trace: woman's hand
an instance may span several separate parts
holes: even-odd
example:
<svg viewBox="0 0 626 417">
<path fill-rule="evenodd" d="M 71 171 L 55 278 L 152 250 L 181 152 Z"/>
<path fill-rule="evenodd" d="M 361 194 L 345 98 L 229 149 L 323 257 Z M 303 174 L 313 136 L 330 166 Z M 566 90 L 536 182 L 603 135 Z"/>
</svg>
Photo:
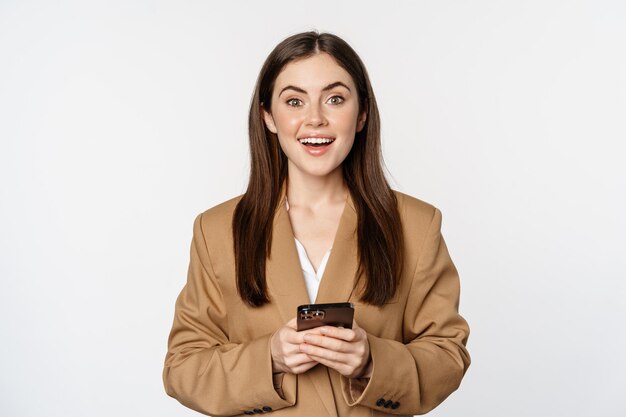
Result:
<svg viewBox="0 0 626 417">
<path fill-rule="evenodd" d="M 272 360 L 272 366 L 273 372 L 282 372 L 294 374 L 304 373 L 319 363 L 306 354 L 301 352 L 299 347 L 304 341 L 305 332 L 296 332 L 297 325 L 296 318 L 294 318 L 278 330 L 272 335 L 270 344 Z M 308 333 L 317 332 L 316 328 L 308 331 Z"/>
<path fill-rule="evenodd" d="M 323 326 L 315 329 L 317 334 L 312 334 L 309 330 L 303 337 L 304 343 L 300 344 L 300 352 L 307 355 L 307 357 L 331 368 L 348 378 L 367 378 L 371 377 L 372 367 L 369 345 L 366 332 L 354 320 L 352 329 Z"/>
</svg>

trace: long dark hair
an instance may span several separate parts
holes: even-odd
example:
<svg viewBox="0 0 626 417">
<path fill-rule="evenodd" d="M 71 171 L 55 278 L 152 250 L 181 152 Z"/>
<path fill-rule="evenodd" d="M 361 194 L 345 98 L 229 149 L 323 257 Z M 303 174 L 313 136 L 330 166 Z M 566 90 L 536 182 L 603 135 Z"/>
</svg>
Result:
<svg viewBox="0 0 626 417">
<path fill-rule="evenodd" d="M 380 119 L 375 97 L 364 65 L 354 50 L 342 39 L 330 33 L 318 33 L 313 31 L 290 36 L 277 45 L 267 58 L 260 72 L 251 102 L 249 117 L 249 139 L 251 154 L 251 170 L 247 189 L 237 205 L 232 222 L 238 293 L 245 303 L 257 307 L 270 302 L 266 284 L 266 260 L 271 252 L 273 219 L 281 194 L 281 189 L 287 177 L 287 158 L 280 146 L 276 135 L 266 128 L 262 115 L 263 108 L 270 112 L 272 94 L 276 78 L 287 63 L 319 53 L 327 53 L 350 74 L 357 88 L 360 114 L 367 109 L 366 125 L 356 135 L 353 147 L 342 164 L 342 172 L 355 206 L 358 218 L 358 267 L 354 288 L 365 276 L 365 282 L 360 295 L 360 301 L 374 305 L 382 305 L 393 297 L 398 287 L 403 261 L 403 234 L 395 196 L 384 175 L 380 138 Z"/>
</svg>

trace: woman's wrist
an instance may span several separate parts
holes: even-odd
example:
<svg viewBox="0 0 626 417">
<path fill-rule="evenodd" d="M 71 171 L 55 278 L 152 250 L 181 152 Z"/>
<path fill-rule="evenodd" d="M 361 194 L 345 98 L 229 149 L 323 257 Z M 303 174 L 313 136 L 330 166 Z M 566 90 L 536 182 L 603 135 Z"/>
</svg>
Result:
<svg viewBox="0 0 626 417">
<path fill-rule="evenodd" d="M 373 362 L 370 354 L 370 356 L 366 364 L 360 373 L 360 374 L 355 377 L 356 378 L 370 378 L 372 374 L 373 368 Z"/>
</svg>

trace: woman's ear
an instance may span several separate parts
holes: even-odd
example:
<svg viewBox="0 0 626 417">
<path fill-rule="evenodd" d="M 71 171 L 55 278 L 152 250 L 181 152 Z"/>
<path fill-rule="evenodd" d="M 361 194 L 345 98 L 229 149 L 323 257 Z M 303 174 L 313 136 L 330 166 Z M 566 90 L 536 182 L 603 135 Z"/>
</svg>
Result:
<svg viewBox="0 0 626 417">
<path fill-rule="evenodd" d="M 367 120 L 367 108 L 364 110 L 363 110 L 359 116 L 359 117 L 356 122 L 356 131 L 359 132 L 365 127 L 365 123 Z"/>
<path fill-rule="evenodd" d="M 267 128 L 267 129 L 271 131 L 272 133 L 277 134 L 277 130 L 274 121 L 273 116 L 267 111 L 263 108 L 261 110 L 264 121 Z"/>
</svg>

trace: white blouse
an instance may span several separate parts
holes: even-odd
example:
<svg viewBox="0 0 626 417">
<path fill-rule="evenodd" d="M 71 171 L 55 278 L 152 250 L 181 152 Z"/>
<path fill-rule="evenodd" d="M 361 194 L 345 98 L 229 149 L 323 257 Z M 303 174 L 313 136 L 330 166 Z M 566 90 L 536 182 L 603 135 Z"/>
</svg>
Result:
<svg viewBox="0 0 626 417">
<path fill-rule="evenodd" d="M 305 249 L 301 242 L 294 236 L 301 266 L 305 280 L 306 287 L 309 297 L 311 303 L 314 303 L 316 298 L 320 283 L 331 251 L 332 247 L 327 251 L 323 258 L 317 271 L 316 272 L 308 257 Z M 289 210 L 289 205 L 287 199 L 285 202 L 287 211 Z"/>
</svg>

